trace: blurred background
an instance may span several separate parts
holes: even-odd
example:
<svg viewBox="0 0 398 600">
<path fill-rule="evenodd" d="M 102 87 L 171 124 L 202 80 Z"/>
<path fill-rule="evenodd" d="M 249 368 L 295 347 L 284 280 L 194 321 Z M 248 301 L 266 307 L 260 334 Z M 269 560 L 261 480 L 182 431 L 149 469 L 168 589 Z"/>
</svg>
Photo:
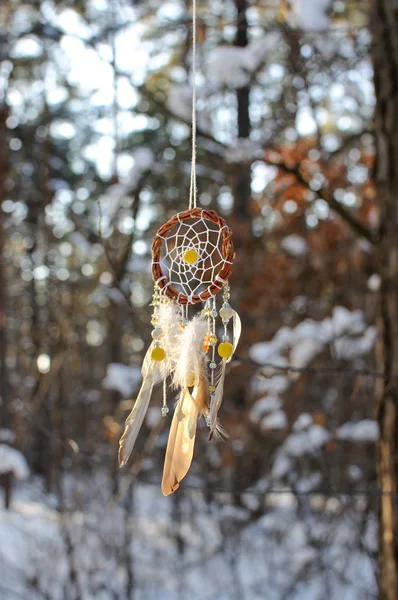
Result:
<svg viewBox="0 0 398 600">
<path fill-rule="evenodd" d="M 376 302 L 380 283 L 371 236 L 378 219 L 372 175 L 374 163 L 373 116 L 375 103 L 368 2 L 349 0 L 198 0 L 198 200 L 202 207 L 218 210 L 234 231 L 237 256 L 231 280 L 231 303 L 241 315 L 244 333 L 227 377 L 221 420 L 230 437 L 224 443 L 208 442 L 206 428 L 199 431 L 191 471 L 173 497 L 163 498 L 159 487 L 170 419 L 160 418 L 161 390 L 157 389 L 129 466 L 120 472 L 117 463 L 117 444 L 141 381 L 140 365 L 150 339 L 151 294 L 150 247 L 157 228 L 188 204 L 190 156 L 192 6 L 188 0 L 3 0 L 0 9 L 0 479 L 5 495 L 0 517 L 0 599 L 5 600 L 184 600 L 188 598 L 206 600 L 363 600 L 377 598 L 377 486 L 375 480 L 375 382 Z"/>
</svg>

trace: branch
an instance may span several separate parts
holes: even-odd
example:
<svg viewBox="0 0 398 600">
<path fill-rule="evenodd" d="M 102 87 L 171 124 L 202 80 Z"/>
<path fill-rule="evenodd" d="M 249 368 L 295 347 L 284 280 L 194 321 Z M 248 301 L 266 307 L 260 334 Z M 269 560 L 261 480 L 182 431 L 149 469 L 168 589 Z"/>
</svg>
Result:
<svg viewBox="0 0 398 600">
<path fill-rule="evenodd" d="M 376 236 L 372 231 L 341 204 L 332 197 L 326 187 L 317 190 L 318 198 L 325 200 L 331 209 L 347 222 L 353 231 L 373 244 L 377 242 Z M 273 162 L 263 158 L 265 163 L 278 168 L 287 174 L 294 175 L 297 181 L 309 190 L 313 191 L 310 186 L 308 181 L 301 173 L 299 166 L 293 167 L 288 167 L 284 162 Z M 151 92 L 143 86 L 139 90 L 147 97 L 161 110 L 168 116 L 176 119 L 189 126 L 192 124 L 180 116 L 175 114 L 168 108 L 166 104 L 156 100 Z M 227 151 L 229 147 L 215 138 L 212 134 L 197 127 L 197 135 L 212 142 L 225 152 Z M 352 143 L 355 139 L 348 138 L 344 145 Z M 339 151 L 343 151 L 342 147 Z"/>
<path fill-rule="evenodd" d="M 358 219 L 332 196 L 327 188 L 324 187 L 317 191 L 318 197 L 326 201 L 330 208 L 347 222 L 353 231 L 373 244 L 377 242 L 376 236 L 363 222 Z M 274 162 L 263 159 L 268 164 L 277 167 L 287 174 L 294 175 L 297 181 L 306 188 L 312 191 L 308 181 L 301 172 L 299 166 L 293 167 L 288 167 L 284 162 Z"/>
</svg>

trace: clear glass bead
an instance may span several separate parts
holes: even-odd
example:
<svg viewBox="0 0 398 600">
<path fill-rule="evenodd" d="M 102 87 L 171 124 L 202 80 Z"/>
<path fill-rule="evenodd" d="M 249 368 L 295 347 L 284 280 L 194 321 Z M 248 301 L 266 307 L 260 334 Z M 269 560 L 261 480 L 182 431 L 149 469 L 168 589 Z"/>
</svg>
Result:
<svg viewBox="0 0 398 600">
<path fill-rule="evenodd" d="M 159 340 L 162 336 L 163 332 L 161 328 L 157 327 L 152 331 L 151 335 L 154 340 Z"/>
</svg>

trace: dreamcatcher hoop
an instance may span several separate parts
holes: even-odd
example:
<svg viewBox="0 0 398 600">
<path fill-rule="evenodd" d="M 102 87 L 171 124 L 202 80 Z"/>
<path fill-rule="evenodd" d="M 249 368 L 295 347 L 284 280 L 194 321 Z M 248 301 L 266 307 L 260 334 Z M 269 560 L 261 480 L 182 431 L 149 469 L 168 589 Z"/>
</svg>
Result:
<svg viewBox="0 0 398 600">
<path fill-rule="evenodd" d="M 235 256 L 234 248 L 232 238 L 232 231 L 227 225 L 224 219 L 219 216 L 215 211 L 195 208 L 177 214 L 159 228 L 152 244 L 152 276 L 155 283 L 163 292 L 168 297 L 181 305 L 190 305 L 200 302 L 204 302 L 217 295 L 231 275 L 233 263 Z M 223 260 L 223 265 L 209 286 L 199 294 L 188 295 L 177 290 L 172 284 L 162 270 L 161 261 L 161 250 L 164 242 L 175 227 L 184 222 L 191 219 L 200 219 L 207 220 L 218 226 L 222 237 L 222 244 L 220 253 Z"/>
</svg>

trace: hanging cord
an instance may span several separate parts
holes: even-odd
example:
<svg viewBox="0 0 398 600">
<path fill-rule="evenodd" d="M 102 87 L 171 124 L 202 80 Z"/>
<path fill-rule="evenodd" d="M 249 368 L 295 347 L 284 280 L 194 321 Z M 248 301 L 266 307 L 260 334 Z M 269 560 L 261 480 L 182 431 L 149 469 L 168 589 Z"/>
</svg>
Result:
<svg viewBox="0 0 398 600">
<path fill-rule="evenodd" d="M 196 174 L 196 0 L 193 0 L 192 5 L 192 148 L 191 171 L 189 203 L 189 210 L 191 210 L 197 206 L 197 197 Z"/>
</svg>

